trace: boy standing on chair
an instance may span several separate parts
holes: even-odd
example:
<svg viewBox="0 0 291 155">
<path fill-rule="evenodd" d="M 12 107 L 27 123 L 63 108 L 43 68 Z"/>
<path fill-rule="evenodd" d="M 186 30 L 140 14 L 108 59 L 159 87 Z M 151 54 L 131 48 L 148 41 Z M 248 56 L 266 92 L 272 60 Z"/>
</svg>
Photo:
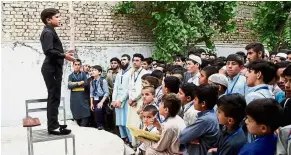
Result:
<svg viewBox="0 0 291 155">
<path fill-rule="evenodd" d="M 60 125 L 58 121 L 58 109 L 60 104 L 61 92 L 61 86 L 63 70 L 64 59 L 70 61 L 74 61 L 75 59 L 73 56 L 72 50 L 65 53 L 63 49 L 62 44 L 55 30 L 55 27 L 61 27 L 61 21 L 60 14 L 59 10 L 53 8 L 49 8 L 41 11 L 41 20 L 45 25 L 40 37 L 42 48 L 46 57 L 41 68 L 41 71 L 47 88 L 48 94 L 47 105 L 48 133 L 58 135 L 63 135 L 70 134 L 71 130 L 66 129 L 67 125 Z"/>
</svg>

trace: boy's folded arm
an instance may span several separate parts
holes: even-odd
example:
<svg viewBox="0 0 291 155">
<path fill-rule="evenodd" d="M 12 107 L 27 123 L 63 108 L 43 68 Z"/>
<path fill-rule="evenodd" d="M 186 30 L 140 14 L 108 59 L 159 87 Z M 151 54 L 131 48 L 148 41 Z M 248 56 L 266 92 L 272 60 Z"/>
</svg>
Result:
<svg viewBox="0 0 291 155">
<path fill-rule="evenodd" d="M 168 129 L 163 129 L 161 136 L 161 139 L 156 143 L 152 142 L 151 145 L 151 146 L 154 150 L 162 152 L 163 151 L 164 151 L 170 147 L 171 145 L 172 140 L 176 132 L 173 131 L 173 129 L 167 128 Z"/>
<path fill-rule="evenodd" d="M 185 144 L 189 143 L 194 140 L 197 139 L 207 131 L 208 125 L 206 121 L 202 119 L 197 119 L 194 124 L 191 125 L 187 127 L 183 130 L 182 131 L 180 135 L 179 136 L 179 141 L 181 144 Z"/>
</svg>

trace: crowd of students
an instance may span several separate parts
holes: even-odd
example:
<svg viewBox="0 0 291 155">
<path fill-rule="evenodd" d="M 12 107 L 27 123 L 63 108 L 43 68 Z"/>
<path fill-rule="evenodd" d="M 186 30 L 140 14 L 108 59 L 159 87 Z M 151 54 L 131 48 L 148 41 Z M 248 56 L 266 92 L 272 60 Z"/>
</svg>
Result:
<svg viewBox="0 0 291 155">
<path fill-rule="evenodd" d="M 136 150 L 136 154 L 159 155 L 172 155 L 176 154 L 195 155 L 213 154 L 224 155 L 232 155 L 236 154 L 243 155 L 250 154 L 261 155 L 276 154 L 280 155 L 290 154 L 291 116 L 291 87 L 291 68 L 289 64 L 291 60 L 291 51 L 282 51 L 278 53 L 273 52 L 270 56 L 265 53 L 264 46 L 259 43 L 252 43 L 246 46 L 247 54 L 240 52 L 223 57 L 218 57 L 214 54 L 209 54 L 203 49 L 188 50 L 188 56 L 176 55 L 174 61 L 170 64 L 150 58 L 144 58 L 142 54 L 136 53 L 132 58 L 126 54 L 122 55 L 120 59 L 115 57 L 110 60 L 111 66 L 107 71 L 103 71 L 102 67 L 98 65 L 91 66 L 84 64 L 78 59 L 73 62 L 74 72 L 69 75 L 68 87 L 71 91 L 71 110 L 74 118 L 80 126 L 86 126 L 97 127 L 100 131 L 104 129 L 119 135 L 125 143 Z M 160 134 L 160 140 L 156 142 L 140 137 L 132 137 L 128 126 L 139 128 L 153 133 Z"/>
</svg>

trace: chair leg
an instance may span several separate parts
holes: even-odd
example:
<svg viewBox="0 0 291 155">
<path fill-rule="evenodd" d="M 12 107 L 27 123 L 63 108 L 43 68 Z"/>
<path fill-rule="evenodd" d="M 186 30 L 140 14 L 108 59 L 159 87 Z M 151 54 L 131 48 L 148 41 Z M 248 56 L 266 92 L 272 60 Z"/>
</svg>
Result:
<svg viewBox="0 0 291 155">
<path fill-rule="evenodd" d="M 67 142 L 67 138 L 65 138 L 65 154 L 68 155 Z"/>
<path fill-rule="evenodd" d="M 73 155 L 76 155 L 75 146 L 75 137 L 72 138 L 73 142 Z"/>
<path fill-rule="evenodd" d="M 34 155 L 33 144 L 32 142 L 31 145 L 31 155 Z"/>
</svg>

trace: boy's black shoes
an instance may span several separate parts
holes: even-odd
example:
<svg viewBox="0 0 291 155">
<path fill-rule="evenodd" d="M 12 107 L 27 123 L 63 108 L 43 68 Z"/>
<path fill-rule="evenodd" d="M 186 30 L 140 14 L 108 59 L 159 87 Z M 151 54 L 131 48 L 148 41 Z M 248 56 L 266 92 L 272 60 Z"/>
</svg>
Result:
<svg viewBox="0 0 291 155">
<path fill-rule="evenodd" d="M 54 130 L 49 130 L 48 132 L 49 134 L 58 135 L 67 135 L 71 133 L 71 130 L 67 129 L 66 130 L 67 125 L 60 125 L 60 127 Z"/>
</svg>

